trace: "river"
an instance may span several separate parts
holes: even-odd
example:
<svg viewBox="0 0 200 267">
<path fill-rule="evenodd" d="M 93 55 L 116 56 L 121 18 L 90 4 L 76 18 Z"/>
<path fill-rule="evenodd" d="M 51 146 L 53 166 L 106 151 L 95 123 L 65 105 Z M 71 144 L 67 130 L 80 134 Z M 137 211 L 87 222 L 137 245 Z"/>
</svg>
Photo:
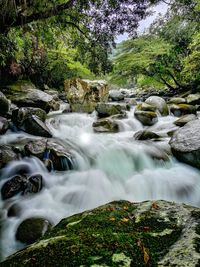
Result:
<svg viewBox="0 0 200 267">
<path fill-rule="evenodd" d="M 20 168 L 20 164 L 27 167 L 30 173 L 39 173 L 43 175 L 45 182 L 45 187 L 41 192 L 30 196 L 17 196 L 11 199 L 4 201 L 0 200 L 0 206 L 4 220 L 1 237 L 2 251 L 3 258 L 4 258 L 24 246 L 15 240 L 15 234 L 17 226 L 26 218 L 36 216 L 41 216 L 48 219 L 54 224 L 58 223 L 62 218 L 86 210 L 94 208 L 102 204 L 115 200 L 123 199 L 135 202 L 147 200 L 154 200 L 161 199 L 178 202 L 183 202 L 195 206 L 200 207 L 200 172 L 189 166 L 178 162 L 172 157 L 167 161 L 153 159 L 151 155 L 159 155 L 169 151 L 169 138 L 166 133 L 171 130 L 176 129 L 173 123 L 176 118 L 172 116 L 163 117 L 159 117 L 159 121 L 156 125 L 151 127 L 156 133 L 160 133 L 163 137 L 160 141 L 154 142 L 146 142 L 136 141 L 133 137 L 134 133 L 145 128 L 134 118 L 133 109 L 128 114 L 128 118 L 123 120 L 119 120 L 120 132 L 115 134 L 98 134 L 93 132 L 92 124 L 96 119 L 96 113 L 90 115 L 74 113 L 64 114 L 60 112 L 54 112 L 50 114 L 46 122 L 54 136 L 69 144 L 77 165 L 76 170 L 63 172 L 53 172 L 49 173 L 41 162 L 35 158 L 23 159 L 19 161 L 12 162 L 2 170 L 1 175 L 0 186 Z M 16 133 L 9 132 L 0 138 L 0 144 L 13 143 L 28 137 L 37 138 L 26 134 L 22 132 Z M 17 217 L 7 217 L 8 208 L 14 203 L 20 204 L 20 215 Z"/>
</svg>

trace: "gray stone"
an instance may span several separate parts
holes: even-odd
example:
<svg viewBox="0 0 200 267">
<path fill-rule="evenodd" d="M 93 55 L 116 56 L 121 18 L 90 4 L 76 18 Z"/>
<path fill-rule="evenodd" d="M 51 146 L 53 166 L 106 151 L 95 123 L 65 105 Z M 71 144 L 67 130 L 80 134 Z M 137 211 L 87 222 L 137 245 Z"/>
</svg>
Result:
<svg viewBox="0 0 200 267">
<path fill-rule="evenodd" d="M 170 107 L 170 111 L 174 116 L 179 117 L 180 117 L 187 114 L 196 114 L 196 110 L 195 106 L 186 104 L 176 104 L 178 105 L 172 104 Z"/>
<path fill-rule="evenodd" d="M 40 139 L 29 141 L 24 147 L 26 155 L 30 156 L 31 155 L 37 157 L 44 162 L 47 168 L 51 170 L 51 169 L 59 171 L 70 170 L 74 169 L 76 165 L 75 162 L 74 157 L 70 150 L 70 148 L 65 146 L 60 140 L 54 138 L 50 139 L 48 139 L 42 138 L 44 139 Z"/>
<path fill-rule="evenodd" d="M 157 134 L 151 131 L 146 130 L 142 130 L 137 132 L 134 134 L 135 141 L 136 140 L 145 140 L 158 139 L 162 137 Z"/>
<path fill-rule="evenodd" d="M 143 111 L 135 110 L 134 114 L 137 119 L 144 125 L 147 126 L 151 126 L 155 124 L 158 120 L 157 114 L 155 112 L 149 111 Z"/>
<path fill-rule="evenodd" d="M 103 118 L 103 117 L 107 117 L 118 114 L 124 114 L 126 110 L 127 111 L 129 107 L 125 104 L 113 103 L 98 103 L 96 108 L 97 114 L 98 112 L 98 117 Z"/>
<path fill-rule="evenodd" d="M 179 118 L 179 119 L 174 122 L 175 125 L 181 127 L 182 127 L 189 122 L 197 119 L 197 116 L 193 114 L 187 114 L 189 115 L 185 115 Z"/>
<path fill-rule="evenodd" d="M 119 101 L 124 100 L 124 94 L 118 90 L 110 90 L 109 93 L 109 98 L 113 101 Z"/>
<path fill-rule="evenodd" d="M 9 110 L 9 102 L 5 95 L 0 91 L 0 116 L 5 116 Z"/>
<path fill-rule="evenodd" d="M 102 118 L 104 119 L 100 119 L 93 123 L 93 128 L 94 132 L 101 133 L 115 133 L 119 131 L 119 127 L 117 123 L 118 122 L 114 122 L 116 121 L 109 118 Z"/>
<path fill-rule="evenodd" d="M 170 142 L 172 152 L 177 159 L 183 162 L 198 168 L 200 169 L 200 120 L 197 119 L 188 123 L 177 131 L 175 133 L 171 139 Z"/>
<path fill-rule="evenodd" d="M 188 104 L 193 105 L 200 105 L 200 93 L 196 93 L 198 94 L 192 94 L 188 95 L 186 99 Z"/>
<path fill-rule="evenodd" d="M 170 99 L 169 98 L 168 104 L 182 104 L 186 103 L 186 99 L 181 97 L 174 97 Z"/>
<path fill-rule="evenodd" d="M 6 134 L 4 133 L 8 130 L 9 124 L 7 119 L 3 117 L 0 117 L 0 135 Z"/>
<path fill-rule="evenodd" d="M 5 91 L 6 96 L 15 104 L 19 107 L 33 107 L 40 108 L 48 112 L 51 110 L 58 110 L 59 108 L 59 103 L 54 100 L 52 95 L 50 95 L 38 89 L 31 83 L 27 81 L 19 81 L 14 84 L 7 87 Z"/>
<path fill-rule="evenodd" d="M 83 112 L 92 113 L 95 109 L 97 105 L 98 102 L 106 102 L 108 99 L 108 85 L 106 81 L 94 81 L 77 79 L 73 79 L 71 80 L 66 80 L 65 83 L 65 89 L 66 95 L 73 112 Z"/>
<path fill-rule="evenodd" d="M 147 99 L 146 99 L 145 103 L 149 104 L 156 107 L 158 111 L 159 111 L 161 115 L 165 116 L 169 115 L 169 110 L 167 105 L 164 99 L 158 96 L 151 96 Z"/>
<path fill-rule="evenodd" d="M 0 145 L 0 168 L 2 168 L 9 163 L 9 162 L 17 159 L 17 155 L 9 145 Z"/>
<path fill-rule="evenodd" d="M 33 175 L 29 177 L 28 177 L 25 175 L 16 175 L 12 177 L 4 183 L 1 189 L 1 195 L 3 200 L 5 200 L 13 197 L 18 194 L 23 195 L 31 194 L 33 193 L 37 193 L 42 190 L 43 184 L 43 179 L 41 175 L 39 174 L 35 175 Z"/>
</svg>

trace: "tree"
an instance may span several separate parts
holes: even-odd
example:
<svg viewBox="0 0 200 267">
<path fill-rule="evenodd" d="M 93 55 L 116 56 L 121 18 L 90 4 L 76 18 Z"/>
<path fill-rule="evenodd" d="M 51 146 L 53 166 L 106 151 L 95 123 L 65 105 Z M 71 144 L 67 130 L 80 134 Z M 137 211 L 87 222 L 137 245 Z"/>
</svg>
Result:
<svg viewBox="0 0 200 267">
<path fill-rule="evenodd" d="M 153 84 L 152 80 L 161 83 L 171 89 L 178 89 L 193 88 L 198 85 L 199 77 L 199 70 L 198 66 L 199 62 L 198 40 L 199 27 L 198 18 L 198 2 L 197 1 L 178 0 L 180 1 L 171 1 L 171 7 L 166 15 L 158 18 L 151 26 L 149 30 L 149 33 L 138 38 L 127 41 L 123 43 L 118 50 L 118 54 L 114 61 L 115 66 L 112 80 L 117 79 L 121 81 L 129 80 L 131 78 L 138 82 L 141 82 L 141 75 L 148 78 L 149 85 Z M 192 70 L 194 71 L 194 75 L 192 76 Z"/>
</svg>

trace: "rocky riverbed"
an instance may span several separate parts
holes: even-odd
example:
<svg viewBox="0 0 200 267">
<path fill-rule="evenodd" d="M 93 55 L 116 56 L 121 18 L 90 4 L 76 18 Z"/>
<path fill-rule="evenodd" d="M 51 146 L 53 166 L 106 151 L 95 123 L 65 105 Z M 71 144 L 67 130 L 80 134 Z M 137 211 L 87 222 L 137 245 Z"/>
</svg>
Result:
<svg viewBox="0 0 200 267">
<path fill-rule="evenodd" d="M 51 90 L 43 92 L 30 83 L 25 81 L 3 88 L 0 94 L 0 143 L 1 233 L 1 255 L 2 259 L 19 249 L 38 240 L 38 242 L 2 262 L 0 266 L 130 266 L 137 262 L 137 266 L 198 266 L 200 257 L 198 253 L 198 233 L 200 198 L 200 139 L 199 132 L 200 122 L 199 118 L 200 94 L 189 94 L 183 97 L 161 97 L 157 95 L 139 95 L 133 90 L 113 90 L 109 92 L 107 84 L 102 81 L 73 80 L 65 83 L 65 92 L 61 94 Z M 127 200 L 133 202 L 149 200 L 154 201 L 135 204 L 128 202 L 115 202 L 94 210 L 69 217 L 53 228 L 61 219 L 115 200 Z M 186 247 L 182 242 L 187 232 Z M 178 203 L 185 203 L 197 207 L 193 208 Z M 178 204 L 166 202 L 174 201 Z"/>
</svg>

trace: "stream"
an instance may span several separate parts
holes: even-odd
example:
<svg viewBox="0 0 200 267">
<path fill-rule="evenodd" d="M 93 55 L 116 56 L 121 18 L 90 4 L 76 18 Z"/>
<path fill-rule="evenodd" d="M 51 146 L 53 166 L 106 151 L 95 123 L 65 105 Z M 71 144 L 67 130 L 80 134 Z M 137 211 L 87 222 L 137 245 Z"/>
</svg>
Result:
<svg viewBox="0 0 200 267">
<path fill-rule="evenodd" d="M 159 155 L 169 151 L 169 147 L 168 143 L 170 139 L 166 133 L 170 130 L 174 131 L 175 127 L 173 123 L 177 118 L 171 116 L 163 117 L 159 117 L 159 122 L 150 128 L 164 137 L 158 142 L 144 141 L 143 142 L 134 140 L 134 133 L 145 128 L 139 121 L 134 118 L 133 109 L 128 114 L 128 118 L 118 121 L 120 128 L 120 132 L 113 134 L 106 134 L 94 133 L 92 125 L 96 118 L 96 114 L 83 114 L 73 113 L 63 114 L 61 112 L 54 112 L 50 113 L 46 122 L 54 137 L 61 139 L 65 143 L 69 144 L 77 165 L 76 169 L 72 171 L 58 172 L 48 172 L 41 161 L 35 158 L 25 158 L 19 161 L 10 162 L 1 172 L 0 188 L 9 177 L 15 174 L 16 170 L 22 166 L 28 169 L 30 174 L 40 173 L 43 177 L 45 182 L 45 186 L 42 191 L 36 194 L 22 197 L 18 196 L 12 198 L 5 201 L 0 200 L 0 207 L 4 221 L 2 228 L 1 242 L 3 258 L 24 247 L 24 245 L 15 240 L 16 227 L 26 218 L 35 216 L 44 217 L 54 224 L 57 224 L 62 218 L 93 208 L 111 201 L 123 199 L 135 202 L 160 199 L 184 203 L 200 207 L 200 172 L 196 169 L 184 164 L 177 162 L 174 158 L 170 157 L 168 161 L 158 160 L 153 160 L 152 155 Z M 15 133 L 8 132 L 6 135 L 0 137 L 0 144 L 17 143 L 17 140 L 21 140 L 27 138 L 37 138 L 21 132 Z M 13 203 L 20 204 L 20 216 L 16 217 L 7 217 L 7 212 L 9 208 Z"/>
</svg>

